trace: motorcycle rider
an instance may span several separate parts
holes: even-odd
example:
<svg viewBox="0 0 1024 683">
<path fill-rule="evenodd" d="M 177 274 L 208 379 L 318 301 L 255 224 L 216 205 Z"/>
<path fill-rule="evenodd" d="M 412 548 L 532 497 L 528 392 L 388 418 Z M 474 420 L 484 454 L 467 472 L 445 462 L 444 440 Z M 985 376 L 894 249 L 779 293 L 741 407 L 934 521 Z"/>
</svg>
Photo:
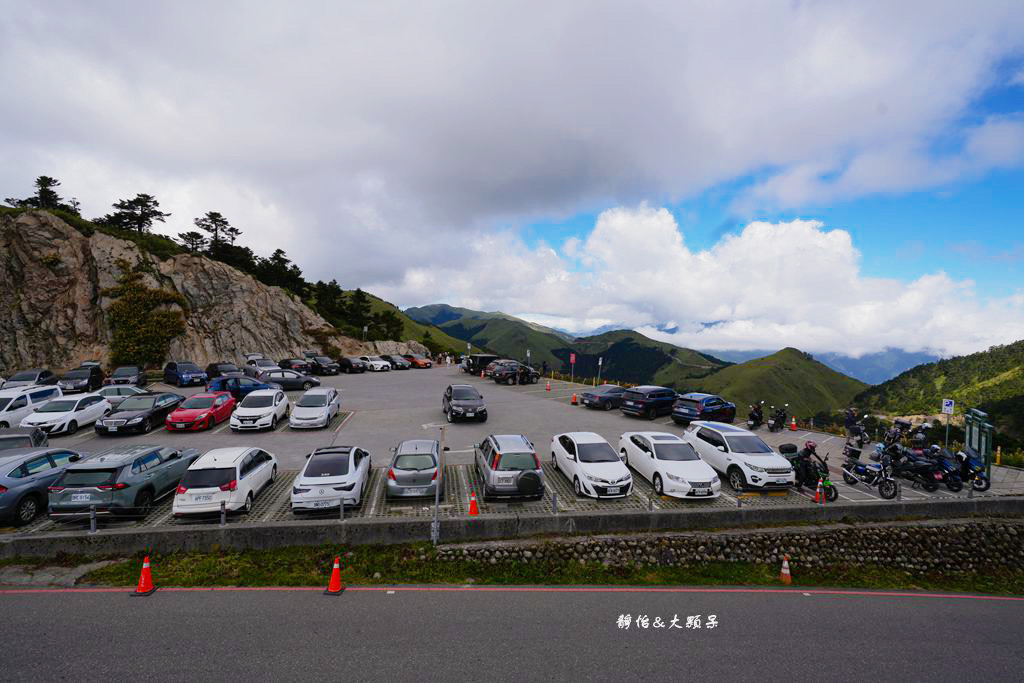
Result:
<svg viewBox="0 0 1024 683">
<path fill-rule="evenodd" d="M 805 481 L 809 481 L 813 472 L 813 465 L 811 461 L 811 457 L 816 455 L 816 442 L 808 440 L 806 441 L 802 450 L 797 453 L 794 465 L 796 483 L 795 485 L 797 489 L 801 489 Z"/>
<path fill-rule="evenodd" d="M 747 420 L 753 422 L 754 427 L 760 426 L 764 422 L 763 413 L 763 405 L 764 401 L 760 401 L 750 406 L 751 409 Z"/>
</svg>

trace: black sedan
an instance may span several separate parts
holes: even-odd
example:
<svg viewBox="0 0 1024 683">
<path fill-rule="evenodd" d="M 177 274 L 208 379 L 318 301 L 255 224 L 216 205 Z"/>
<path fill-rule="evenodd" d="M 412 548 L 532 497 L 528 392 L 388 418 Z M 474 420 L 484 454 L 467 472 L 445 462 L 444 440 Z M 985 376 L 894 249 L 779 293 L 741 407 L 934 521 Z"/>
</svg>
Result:
<svg viewBox="0 0 1024 683">
<path fill-rule="evenodd" d="M 358 358 L 354 357 L 344 357 L 339 360 L 340 369 L 347 374 L 356 373 L 363 373 L 367 371 L 368 367 L 366 363 Z"/>
<path fill-rule="evenodd" d="M 286 391 L 293 390 L 307 390 L 321 384 L 320 380 L 316 377 L 299 372 L 295 370 L 285 369 L 275 369 L 261 373 L 258 377 L 260 381 L 277 384 Z"/>
<path fill-rule="evenodd" d="M 125 385 L 144 386 L 146 383 L 145 371 L 141 366 L 133 365 L 118 366 L 111 375 L 111 376 L 104 380 L 104 385 Z"/>
<path fill-rule="evenodd" d="M 622 402 L 622 397 L 626 390 L 620 386 L 612 384 L 604 384 L 585 391 L 580 394 L 580 401 L 585 407 L 606 410 L 612 410 L 621 406 Z"/>
<path fill-rule="evenodd" d="M 94 430 L 99 434 L 109 434 L 129 432 L 142 433 L 149 433 L 153 428 L 162 426 L 168 414 L 174 411 L 184 400 L 184 396 L 172 393 L 143 392 L 126 398 L 117 407 L 115 411 L 96 421 Z"/>
<path fill-rule="evenodd" d="M 302 373 L 309 374 L 311 371 L 311 365 L 306 359 L 282 359 L 278 364 L 279 367 L 283 369 L 290 369 Z"/>
<path fill-rule="evenodd" d="M 310 365 L 312 373 L 318 375 L 337 375 L 340 371 L 340 367 L 338 363 L 327 357 L 321 355 L 307 359 Z"/>
</svg>

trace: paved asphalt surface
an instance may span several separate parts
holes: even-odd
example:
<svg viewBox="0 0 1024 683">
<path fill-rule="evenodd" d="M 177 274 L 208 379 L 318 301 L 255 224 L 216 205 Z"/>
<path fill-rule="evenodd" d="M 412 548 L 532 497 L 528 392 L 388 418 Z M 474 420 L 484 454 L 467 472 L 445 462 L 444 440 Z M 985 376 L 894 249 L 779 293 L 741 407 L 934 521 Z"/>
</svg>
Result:
<svg viewBox="0 0 1024 683">
<path fill-rule="evenodd" d="M 803 592 L 715 592 L 594 591 L 563 592 L 466 589 L 375 589 L 350 590 L 340 597 L 326 597 L 318 591 L 160 591 L 147 598 L 131 598 L 124 591 L 0 594 L 5 627 L 2 680 L 359 680 L 649 680 L 653 679 L 788 680 L 1019 680 L 1024 664 L 1019 628 L 1024 621 L 1024 600 Z M 668 624 L 676 614 L 682 627 L 691 615 L 701 615 L 704 629 L 636 628 L 639 615 Z M 616 625 L 621 613 L 634 619 L 628 631 Z M 705 628 L 710 614 L 716 615 L 717 628 Z"/>
</svg>

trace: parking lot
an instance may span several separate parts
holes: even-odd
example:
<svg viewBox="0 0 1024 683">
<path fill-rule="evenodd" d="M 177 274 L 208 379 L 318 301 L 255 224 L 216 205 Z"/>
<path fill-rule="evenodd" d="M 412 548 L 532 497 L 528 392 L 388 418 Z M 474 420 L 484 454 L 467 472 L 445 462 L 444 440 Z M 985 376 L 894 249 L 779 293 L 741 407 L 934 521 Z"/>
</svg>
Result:
<svg viewBox="0 0 1024 683">
<path fill-rule="evenodd" d="M 574 496 L 570 483 L 550 466 L 550 444 L 553 434 L 569 431 L 594 431 L 616 446 L 622 432 L 652 430 L 681 431 L 668 417 L 650 421 L 570 405 L 570 397 L 585 387 L 560 381 L 552 382 L 550 392 L 545 385 L 507 386 L 464 374 L 458 368 L 441 366 L 429 369 L 323 377 L 324 384 L 340 388 L 343 413 L 325 429 L 295 430 L 283 424 L 274 432 L 234 434 L 225 423 L 208 432 L 168 432 L 159 429 L 147 435 L 97 436 L 90 428 L 70 437 L 54 437 L 53 443 L 90 454 L 119 444 L 152 443 L 205 451 L 223 446 L 257 445 L 277 455 L 280 471 L 277 482 L 258 497 L 248 517 L 229 517 L 228 524 L 294 520 L 289 504 L 290 485 L 308 453 L 317 447 L 337 444 L 359 446 L 370 451 L 374 467 L 362 508 L 344 511 L 348 517 L 399 517 L 432 515 L 433 502 L 387 501 L 384 496 L 384 471 L 394 446 L 408 438 L 440 438 L 444 418 L 441 408 L 442 392 L 449 383 L 469 383 L 478 387 L 488 405 L 488 422 L 455 423 L 446 427 L 447 486 L 440 510 L 443 516 L 466 516 L 471 490 L 476 492 L 481 515 L 516 512 L 552 514 L 552 499 L 524 502 L 483 502 L 473 463 L 473 446 L 489 434 L 523 433 L 534 443 L 544 464 L 549 493 L 556 493 L 559 512 L 690 507 L 813 505 L 814 491 L 738 494 L 724 485 L 721 497 L 710 500 L 683 500 L 656 496 L 649 484 L 636 475 L 633 492 L 625 499 L 598 501 Z M 773 447 L 786 442 L 801 444 L 809 438 L 819 442 L 819 452 L 827 454 L 840 499 L 834 504 L 851 506 L 882 500 L 872 489 L 844 484 L 839 472 L 843 442 L 841 437 L 804 431 L 771 433 L 762 428 L 758 434 Z M 174 525 L 168 497 L 158 503 L 144 520 L 99 519 L 102 528 Z M 979 497 L 1024 492 L 1024 471 L 993 467 L 993 487 Z M 88 522 L 55 523 L 42 516 L 32 524 L 8 533 L 32 533 L 88 527 Z M 901 496 L 908 500 L 942 497 L 967 497 L 967 491 L 955 494 L 943 488 L 931 493 L 903 485 Z M 200 388 L 179 389 L 157 383 L 150 390 L 195 394 Z M 293 401 L 301 392 L 290 392 Z"/>
</svg>

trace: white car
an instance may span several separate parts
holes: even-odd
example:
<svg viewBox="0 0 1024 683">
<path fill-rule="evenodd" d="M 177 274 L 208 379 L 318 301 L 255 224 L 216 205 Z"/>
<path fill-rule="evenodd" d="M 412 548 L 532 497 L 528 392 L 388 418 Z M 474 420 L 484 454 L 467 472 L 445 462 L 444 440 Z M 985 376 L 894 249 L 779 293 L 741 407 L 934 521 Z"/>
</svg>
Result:
<svg viewBox="0 0 1024 683">
<path fill-rule="evenodd" d="M 276 429 L 279 421 L 288 418 L 290 410 L 290 403 L 283 391 L 279 389 L 264 389 L 253 391 L 246 395 L 230 417 L 230 427 L 232 431 L 251 430 Z"/>
<path fill-rule="evenodd" d="M 619 452 L 625 464 L 651 482 L 656 494 L 682 498 L 714 498 L 720 495 L 721 481 L 715 472 L 708 464 L 701 460 L 693 447 L 676 434 L 657 432 L 627 432 L 622 435 L 619 442 Z"/>
<path fill-rule="evenodd" d="M 685 430 L 683 438 L 694 447 L 700 457 L 722 475 L 734 490 L 741 491 L 746 489 L 765 490 L 788 489 L 795 481 L 792 467 L 787 459 L 777 453 L 757 435 L 746 429 L 723 423 L 708 421 L 693 421 Z"/>
<path fill-rule="evenodd" d="M 274 482 L 277 476 L 277 461 L 274 455 L 258 448 L 245 446 L 214 449 L 196 459 L 188 468 L 176 489 L 172 505 L 172 514 L 176 517 L 219 513 L 223 502 L 226 511 L 248 513 L 252 508 L 253 502 L 262 490 Z"/>
<path fill-rule="evenodd" d="M 551 444 L 552 460 L 555 469 L 561 472 L 572 482 L 574 491 L 578 497 L 583 495 L 596 498 L 609 498 L 624 497 L 629 494 L 632 486 L 632 477 L 628 469 L 608 442 L 598 435 L 590 432 L 573 432 L 553 436 Z"/>
<path fill-rule="evenodd" d="M 37 427 L 51 435 L 62 434 L 72 435 L 81 427 L 95 422 L 113 410 L 112 406 L 104 397 L 90 394 L 78 397 L 63 397 L 51 400 L 38 408 L 31 414 L 21 420 L 20 427 Z"/>
<path fill-rule="evenodd" d="M 33 413 L 35 410 L 49 401 L 63 396 L 61 389 L 56 386 L 43 386 L 32 385 L 28 386 L 18 386 L 0 390 L 0 428 L 6 428 L 20 425 L 22 419 Z"/>
<path fill-rule="evenodd" d="M 341 400 L 339 391 L 332 387 L 316 387 L 306 391 L 295 403 L 289 418 L 289 426 L 293 428 L 325 428 L 335 416 L 340 412 Z"/>
<path fill-rule="evenodd" d="M 292 513 L 336 508 L 340 505 L 351 506 L 361 506 L 365 489 L 370 476 L 371 456 L 365 449 L 347 446 L 330 446 L 317 449 L 307 456 L 305 465 L 294 481 L 291 496 Z"/>
<path fill-rule="evenodd" d="M 359 359 L 366 363 L 371 371 L 388 371 L 392 368 L 389 362 L 378 356 L 359 356 Z"/>
</svg>

